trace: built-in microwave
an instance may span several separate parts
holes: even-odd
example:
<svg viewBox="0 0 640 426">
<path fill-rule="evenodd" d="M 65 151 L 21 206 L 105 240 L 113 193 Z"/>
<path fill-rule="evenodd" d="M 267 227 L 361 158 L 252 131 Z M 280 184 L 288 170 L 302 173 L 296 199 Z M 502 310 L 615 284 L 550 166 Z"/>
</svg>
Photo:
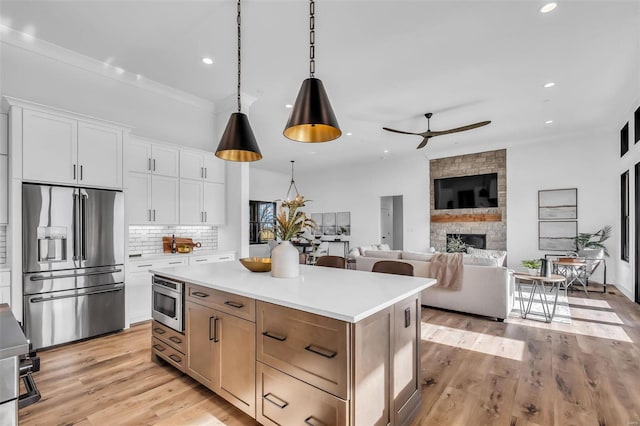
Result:
<svg viewBox="0 0 640 426">
<path fill-rule="evenodd" d="M 153 319 L 177 331 L 184 332 L 184 283 L 179 281 L 160 276 L 154 275 L 152 289 L 152 315 Z"/>
</svg>

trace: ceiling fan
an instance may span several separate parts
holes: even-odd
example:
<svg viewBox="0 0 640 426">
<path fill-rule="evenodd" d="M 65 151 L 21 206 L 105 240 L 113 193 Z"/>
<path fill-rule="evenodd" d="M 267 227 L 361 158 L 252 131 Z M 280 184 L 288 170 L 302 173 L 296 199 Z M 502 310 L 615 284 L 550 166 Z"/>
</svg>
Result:
<svg viewBox="0 0 640 426">
<path fill-rule="evenodd" d="M 465 131 L 480 127 L 487 125 L 491 123 L 491 121 L 484 121 L 460 127 L 441 131 L 430 131 L 430 119 L 433 114 L 431 113 L 426 113 L 425 116 L 428 121 L 428 127 L 427 131 L 421 133 L 417 133 L 398 130 L 393 129 L 385 127 L 382 129 L 396 133 L 423 136 L 422 142 L 418 145 L 416 149 L 420 149 L 426 146 L 430 138 L 437 136 L 453 133 Z"/>
</svg>

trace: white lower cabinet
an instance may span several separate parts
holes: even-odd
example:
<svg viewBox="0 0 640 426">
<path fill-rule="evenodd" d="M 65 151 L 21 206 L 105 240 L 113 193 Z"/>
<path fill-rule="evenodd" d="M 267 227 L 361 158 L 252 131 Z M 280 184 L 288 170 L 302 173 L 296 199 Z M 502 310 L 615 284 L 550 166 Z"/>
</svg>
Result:
<svg viewBox="0 0 640 426">
<path fill-rule="evenodd" d="M 8 224 L 8 157 L 5 155 L 0 155 L 0 224 Z"/>
<path fill-rule="evenodd" d="M 129 219 L 129 225 L 155 224 L 170 225 L 179 223 L 179 178 L 160 176 L 138 173 L 129 173 L 128 177 L 127 192 L 127 200 Z"/>
<path fill-rule="evenodd" d="M 198 255 L 193 255 L 189 257 L 189 263 L 190 265 L 206 263 L 214 263 L 219 262 L 232 261 L 236 259 L 235 253 L 227 253 L 225 254 L 220 254 Z"/>
<path fill-rule="evenodd" d="M 187 258 L 181 259 L 165 259 L 149 261 L 142 260 L 133 262 L 129 262 L 125 279 L 126 306 L 128 322 L 131 324 L 151 319 L 152 305 L 152 275 L 149 270 L 155 268 L 184 265 L 187 265 Z"/>
</svg>

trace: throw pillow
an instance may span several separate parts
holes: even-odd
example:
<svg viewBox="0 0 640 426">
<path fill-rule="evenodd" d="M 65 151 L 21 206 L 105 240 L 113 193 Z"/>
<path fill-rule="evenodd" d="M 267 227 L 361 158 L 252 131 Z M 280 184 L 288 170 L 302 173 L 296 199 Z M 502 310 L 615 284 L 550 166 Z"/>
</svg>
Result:
<svg viewBox="0 0 640 426">
<path fill-rule="evenodd" d="M 348 254 L 348 258 L 354 259 L 355 258 L 361 256 L 360 249 L 357 247 L 351 248 Z"/>
<path fill-rule="evenodd" d="M 467 265 L 484 266 L 490 266 L 494 267 L 499 266 L 497 258 L 493 258 L 477 256 L 465 254 L 463 260 L 463 264 Z"/>
<path fill-rule="evenodd" d="M 399 251 L 390 251 L 373 250 L 369 250 L 365 251 L 365 257 L 371 257 L 387 259 L 400 259 L 401 257 L 401 252 Z"/>
<path fill-rule="evenodd" d="M 365 245 L 359 247 L 360 253 L 360 254 L 364 256 L 366 251 L 371 251 L 378 250 L 377 245 Z"/>
<path fill-rule="evenodd" d="M 389 251 L 391 250 L 390 246 L 387 244 L 380 244 L 376 247 L 378 247 L 378 250 Z"/>
<path fill-rule="evenodd" d="M 434 255 L 434 254 L 429 253 L 415 252 L 407 251 L 403 251 L 401 257 L 401 259 L 405 260 L 422 261 L 426 261 L 424 262 L 430 261 Z"/>
<path fill-rule="evenodd" d="M 467 253 L 473 256 L 487 258 L 496 260 L 498 266 L 503 266 L 507 253 L 506 251 L 494 250 L 477 249 L 477 248 L 470 247 L 467 249 Z"/>
</svg>

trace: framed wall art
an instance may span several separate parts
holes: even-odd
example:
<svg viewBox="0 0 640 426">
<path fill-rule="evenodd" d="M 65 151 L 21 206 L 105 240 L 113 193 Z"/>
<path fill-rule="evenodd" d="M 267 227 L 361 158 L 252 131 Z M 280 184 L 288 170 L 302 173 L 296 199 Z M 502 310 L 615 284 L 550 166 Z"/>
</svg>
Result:
<svg viewBox="0 0 640 426">
<path fill-rule="evenodd" d="M 577 219 L 577 188 L 572 188 L 568 189 L 544 190 L 538 191 L 538 220 L 562 220 Z"/>
<path fill-rule="evenodd" d="M 568 251 L 576 251 L 577 221 L 539 221 L 539 250 Z"/>
</svg>

